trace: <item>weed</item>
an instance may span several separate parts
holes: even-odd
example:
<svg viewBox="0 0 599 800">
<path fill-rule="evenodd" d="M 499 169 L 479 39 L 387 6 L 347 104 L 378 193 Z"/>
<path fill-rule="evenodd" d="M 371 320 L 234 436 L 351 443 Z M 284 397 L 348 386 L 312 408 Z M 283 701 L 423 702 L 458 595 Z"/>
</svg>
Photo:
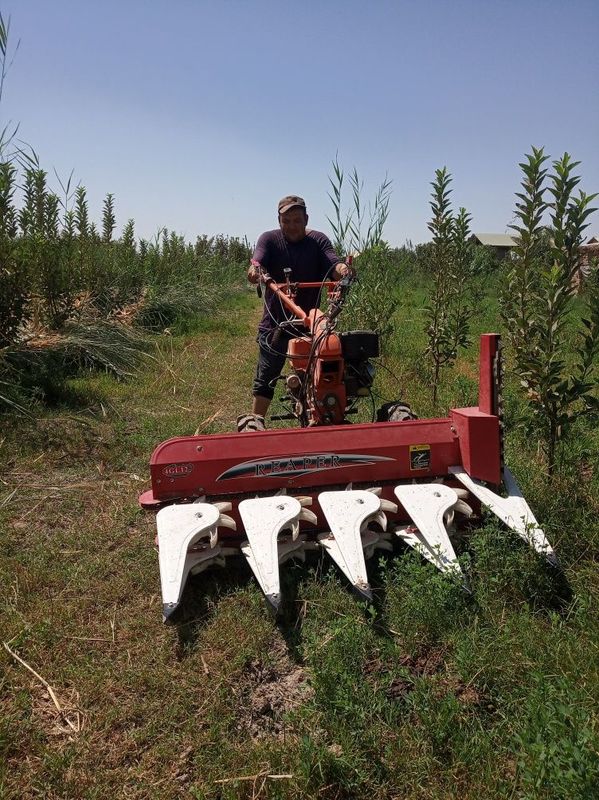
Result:
<svg viewBox="0 0 599 800">
<path fill-rule="evenodd" d="M 548 677 L 535 671 L 531 676 L 531 691 L 524 704 L 513 738 L 518 760 L 520 796 L 526 800 L 532 800 L 540 797 L 555 800 L 573 797 L 590 800 L 596 796 L 599 779 L 599 743 L 587 697 L 567 679 L 556 675 Z"/>
<path fill-rule="evenodd" d="M 418 554 L 409 552 L 385 573 L 385 616 L 388 626 L 399 636 L 403 647 L 408 654 L 416 654 L 420 651 L 447 642 L 455 629 L 467 624 L 470 614 L 470 602 L 460 582 L 440 573 L 431 565 L 424 563 Z"/>
<path fill-rule="evenodd" d="M 329 195 L 334 211 L 334 219 L 328 218 L 334 232 L 334 246 L 339 254 L 347 255 L 362 254 L 382 244 L 383 230 L 388 217 L 391 191 L 391 181 L 386 177 L 378 188 L 373 201 L 368 208 L 368 222 L 366 232 L 364 228 L 366 223 L 363 195 L 364 184 L 354 166 L 349 178 L 351 197 L 350 209 L 345 211 L 343 196 L 344 172 L 336 156 L 332 164 L 333 176 L 328 178 L 331 189 Z"/>
</svg>

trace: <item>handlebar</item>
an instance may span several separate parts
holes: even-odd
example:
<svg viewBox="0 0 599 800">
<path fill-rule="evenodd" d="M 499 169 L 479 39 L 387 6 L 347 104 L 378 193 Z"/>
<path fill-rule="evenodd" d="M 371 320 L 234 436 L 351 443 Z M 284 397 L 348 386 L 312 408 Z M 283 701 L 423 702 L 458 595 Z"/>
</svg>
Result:
<svg viewBox="0 0 599 800">
<path fill-rule="evenodd" d="M 348 290 L 355 278 L 355 272 L 351 269 L 341 279 L 316 282 L 295 282 L 291 280 L 288 273 L 286 282 L 278 283 L 264 271 L 260 269 L 260 287 L 264 287 L 278 296 L 283 305 L 295 316 L 294 325 L 300 324 L 311 330 L 314 325 L 314 311 L 307 313 L 294 301 L 295 293 L 298 289 L 319 288 L 327 288 L 329 297 L 329 310 L 326 317 L 332 322 L 337 317 L 341 310 Z"/>
<path fill-rule="evenodd" d="M 344 278 L 334 281 L 335 280 L 312 282 L 301 282 L 291 281 L 291 286 L 298 289 L 311 288 L 322 288 L 333 289 L 339 286 L 341 282 Z M 266 272 L 262 281 L 261 282 L 272 288 L 285 289 L 288 285 L 286 282 L 276 283 Z"/>
</svg>

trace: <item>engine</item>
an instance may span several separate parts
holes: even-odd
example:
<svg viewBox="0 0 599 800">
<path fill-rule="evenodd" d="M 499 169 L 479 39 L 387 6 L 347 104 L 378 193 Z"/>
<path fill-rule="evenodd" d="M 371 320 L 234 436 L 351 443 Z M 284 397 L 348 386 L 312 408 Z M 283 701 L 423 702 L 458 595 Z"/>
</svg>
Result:
<svg viewBox="0 0 599 800">
<path fill-rule="evenodd" d="M 379 336 L 376 332 L 356 330 L 339 333 L 344 364 L 344 370 L 343 381 L 345 385 L 347 397 L 356 397 L 368 395 L 374 379 L 375 368 L 369 359 L 378 357 L 380 352 L 379 343 Z"/>
</svg>

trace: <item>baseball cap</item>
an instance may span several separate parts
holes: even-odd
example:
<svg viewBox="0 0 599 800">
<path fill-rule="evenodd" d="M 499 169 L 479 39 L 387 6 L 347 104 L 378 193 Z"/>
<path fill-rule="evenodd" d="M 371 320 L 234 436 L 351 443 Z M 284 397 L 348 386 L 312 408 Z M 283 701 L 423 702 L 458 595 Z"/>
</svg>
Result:
<svg viewBox="0 0 599 800">
<path fill-rule="evenodd" d="M 289 195 L 284 197 L 279 201 L 278 206 L 278 213 L 282 214 L 294 207 L 299 207 L 306 211 L 306 204 L 303 198 L 295 195 Z"/>
</svg>

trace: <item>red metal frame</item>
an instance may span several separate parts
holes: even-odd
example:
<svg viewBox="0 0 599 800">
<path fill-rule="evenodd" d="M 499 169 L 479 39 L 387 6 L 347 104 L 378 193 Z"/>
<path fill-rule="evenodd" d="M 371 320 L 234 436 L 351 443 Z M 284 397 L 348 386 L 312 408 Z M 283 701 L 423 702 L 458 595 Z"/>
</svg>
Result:
<svg viewBox="0 0 599 800">
<path fill-rule="evenodd" d="M 498 353 L 500 338 L 499 334 L 486 334 L 481 337 L 480 343 L 479 366 L 479 409 L 485 413 L 494 415 L 498 415 L 497 400 L 497 390 L 496 381 L 494 373 L 494 364 Z"/>
<path fill-rule="evenodd" d="M 382 486 L 384 497 L 394 501 L 393 488 L 396 482 L 450 477 L 449 467 L 462 465 L 471 477 L 496 485 L 501 482 L 501 437 L 495 369 L 499 343 L 498 334 L 481 335 L 479 367 L 479 403 L 478 407 L 451 409 L 448 418 L 362 424 L 323 424 L 327 422 L 344 422 L 346 399 L 343 377 L 343 359 L 339 337 L 331 329 L 320 341 L 311 380 L 314 387 L 309 399 L 310 427 L 247 433 L 232 433 L 179 437 L 161 443 L 152 454 L 150 465 L 152 487 L 140 497 L 140 505 L 149 508 L 204 496 L 209 500 L 238 499 L 261 492 L 272 493 L 282 489 L 294 494 L 315 495 L 327 487 L 348 485 Z M 305 370 L 313 339 L 331 320 L 317 308 L 305 313 L 294 301 L 296 288 L 327 287 L 332 302 L 341 297 L 338 282 L 277 284 L 270 276 L 264 276 L 264 282 L 307 329 L 307 336 L 290 340 L 289 351 L 295 370 Z M 335 397 L 335 406 L 328 414 L 326 400 Z"/>
<path fill-rule="evenodd" d="M 160 444 L 152 455 L 150 465 L 152 488 L 140 498 L 141 505 L 148 507 L 204 496 L 215 500 L 286 489 L 292 494 L 309 494 L 330 486 L 347 484 L 384 485 L 407 480 L 447 477 L 449 466 L 462 465 L 471 477 L 497 485 L 501 480 L 499 417 L 479 407 L 451 409 L 448 418 L 272 430 L 252 433 L 231 433 L 178 437 Z M 499 337 L 495 333 L 481 336 L 481 380 L 491 374 Z M 489 397 L 481 390 L 482 401 Z"/>
</svg>

